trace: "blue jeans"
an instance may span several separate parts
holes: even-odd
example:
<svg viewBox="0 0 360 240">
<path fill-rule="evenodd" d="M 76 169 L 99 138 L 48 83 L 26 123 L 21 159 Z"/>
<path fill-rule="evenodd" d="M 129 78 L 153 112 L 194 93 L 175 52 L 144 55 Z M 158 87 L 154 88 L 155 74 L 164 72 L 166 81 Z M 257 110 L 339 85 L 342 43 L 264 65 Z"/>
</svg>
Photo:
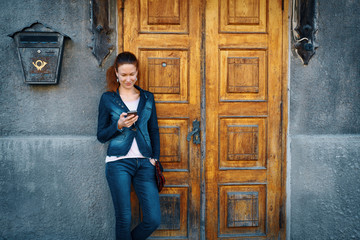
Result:
<svg viewBox="0 0 360 240">
<path fill-rule="evenodd" d="M 116 239 L 129 240 L 144 240 L 154 232 L 160 224 L 161 216 L 158 190 L 156 185 L 155 174 L 155 168 L 147 158 L 128 158 L 106 163 L 106 176 L 111 193 L 115 211 L 116 223 Z M 143 215 L 142 222 L 131 231 L 131 202 L 130 198 L 131 184 L 132 183 L 140 203 Z"/>
</svg>

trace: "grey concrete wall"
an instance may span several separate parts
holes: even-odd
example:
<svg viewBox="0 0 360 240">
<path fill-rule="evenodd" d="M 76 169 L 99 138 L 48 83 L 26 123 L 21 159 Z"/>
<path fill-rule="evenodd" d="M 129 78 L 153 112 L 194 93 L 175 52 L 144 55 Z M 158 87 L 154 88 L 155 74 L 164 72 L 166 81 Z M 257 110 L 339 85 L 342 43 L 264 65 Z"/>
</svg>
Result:
<svg viewBox="0 0 360 240">
<path fill-rule="evenodd" d="M 12 0 L 14 1 L 0 1 L 0 109 L 0 239 L 113 239 L 114 220 L 111 199 L 104 175 L 104 166 L 105 146 L 97 142 L 96 137 L 97 111 L 99 98 L 105 87 L 105 68 L 112 63 L 113 56 L 106 62 L 104 67 L 99 67 L 95 58 L 88 47 L 91 43 L 92 35 L 90 29 L 90 6 L 88 0 L 72 1 Z M 65 43 L 61 75 L 58 85 L 38 86 L 31 86 L 24 83 L 20 64 L 13 39 L 7 36 L 38 21 L 70 37 Z M 113 44 L 117 40 L 112 38 Z"/>
<path fill-rule="evenodd" d="M 359 176 L 360 168 L 360 135 L 321 135 L 313 136 L 301 135 L 292 138 L 291 146 L 292 160 L 292 186 L 291 203 L 292 211 L 291 218 L 292 232 L 291 230 L 292 239 L 360 239 L 360 229 L 359 225 L 360 217 L 360 180 Z"/>
<path fill-rule="evenodd" d="M 318 26 L 317 41 L 320 46 L 308 66 L 303 66 L 301 60 L 292 54 L 290 58 L 290 95 L 288 167 L 287 235 L 289 239 L 360 239 L 360 230 L 359 221 L 360 215 L 359 164 L 360 154 L 359 150 L 360 144 L 360 59 L 359 51 L 360 19 L 358 15 L 360 8 L 360 2 L 351 0 L 341 1 L 332 0 L 328 1 L 318 0 Z"/>
<path fill-rule="evenodd" d="M 2 137 L 0 141 L 0 181 L 1 185 L 0 194 L 0 210 L 1 214 L 0 221 L 0 239 L 8 240 L 13 239 L 85 239 L 113 239 L 113 213 L 111 200 L 108 193 L 106 181 L 104 177 L 103 157 L 105 153 L 93 137 L 83 136 L 51 136 L 34 136 Z"/>
</svg>

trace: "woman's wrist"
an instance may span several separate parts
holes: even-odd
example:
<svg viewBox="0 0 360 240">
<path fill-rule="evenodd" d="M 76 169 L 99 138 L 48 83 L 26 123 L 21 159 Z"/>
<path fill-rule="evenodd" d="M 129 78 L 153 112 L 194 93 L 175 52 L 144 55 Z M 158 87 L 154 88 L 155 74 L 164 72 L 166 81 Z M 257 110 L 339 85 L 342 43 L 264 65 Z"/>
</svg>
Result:
<svg viewBox="0 0 360 240">
<path fill-rule="evenodd" d="M 118 124 L 118 129 L 120 130 L 125 127 L 123 125 L 120 121 L 119 119 L 117 126 Z"/>
<path fill-rule="evenodd" d="M 120 122 L 119 124 L 118 122 L 117 127 L 119 131 L 123 131 L 123 128 L 125 127 L 121 126 Z"/>
</svg>

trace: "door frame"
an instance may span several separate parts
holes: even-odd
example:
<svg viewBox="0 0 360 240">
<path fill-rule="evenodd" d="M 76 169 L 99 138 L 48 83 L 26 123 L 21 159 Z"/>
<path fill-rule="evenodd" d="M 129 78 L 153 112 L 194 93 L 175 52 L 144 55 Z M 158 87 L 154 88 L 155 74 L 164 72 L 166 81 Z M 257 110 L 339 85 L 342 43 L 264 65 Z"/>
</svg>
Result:
<svg viewBox="0 0 360 240">
<path fill-rule="evenodd" d="M 282 68 L 281 79 L 281 102 L 282 106 L 281 119 L 281 141 L 282 139 L 281 148 L 282 151 L 281 156 L 281 186 L 280 209 L 280 230 L 279 235 L 280 239 L 286 239 L 287 221 L 287 175 L 287 164 L 288 144 L 287 140 L 288 130 L 289 101 L 288 103 L 289 75 L 289 34 L 290 33 L 289 26 L 289 0 L 282 0 L 282 34 L 281 38 L 282 42 L 282 63 L 281 70 Z M 201 192 L 200 202 L 201 200 L 200 217 L 201 227 L 200 234 L 200 239 L 205 240 L 205 223 L 206 213 L 205 205 L 206 200 L 205 185 L 205 172 L 204 163 L 206 156 L 206 144 L 205 140 L 206 133 L 205 124 L 201 124 L 201 137 L 203 140 L 201 144 Z M 116 47 L 116 52 L 119 52 L 123 50 L 123 20 L 124 0 L 116 0 L 116 30 L 117 34 Z M 203 109 L 205 105 L 204 98 L 206 94 L 204 85 L 205 81 L 205 74 L 204 61 L 201 66 L 202 67 L 201 72 L 202 79 L 201 80 L 202 85 L 201 88 L 201 122 L 206 121 L 206 109 Z M 201 53 L 203 54 L 204 49 L 201 49 Z M 203 18 L 205 18 L 205 14 L 203 14 Z"/>
<path fill-rule="evenodd" d="M 281 148 L 282 150 L 281 169 L 282 173 L 281 180 L 282 185 L 281 187 L 280 210 L 280 234 L 279 232 L 280 239 L 286 239 L 287 225 L 287 212 L 286 214 L 287 207 L 286 202 L 287 204 L 287 162 L 288 144 L 287 139 L 288 131 L 289 101 L 288 97 L 289 81 L 288 83 L 289 75 L 289 46 L 290 48 L 289 39 L 289 32 L 290 34 L 289 25 L 289 0 L 282 0 L 282 61 L 282 75 L 281 73 L 282 89 L 281 95 L 282 101 L 281 126 L 282 134 L 281 138 L 282 140 L 282 144 Z"/>
</svg>

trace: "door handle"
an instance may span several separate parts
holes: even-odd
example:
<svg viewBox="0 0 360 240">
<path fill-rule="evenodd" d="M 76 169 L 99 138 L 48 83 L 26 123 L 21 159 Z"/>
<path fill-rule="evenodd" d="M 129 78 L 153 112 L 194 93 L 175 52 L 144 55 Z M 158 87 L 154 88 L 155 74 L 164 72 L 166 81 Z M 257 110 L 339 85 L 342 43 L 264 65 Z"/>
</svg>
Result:
<svg viewBox="0 0 360 240">
<path fill-rule="evenodd" d="M 193 143 L 196 144 L 200 144 L 201 141 L 200 136 L 200 122 L 198 120 L 194 120 L 193 123 L 193 129 L 192 131 L 188 133 L 187 137 L 187 141 L 191 142 L 191 138 L 193 135 Z"/>
</svg>

